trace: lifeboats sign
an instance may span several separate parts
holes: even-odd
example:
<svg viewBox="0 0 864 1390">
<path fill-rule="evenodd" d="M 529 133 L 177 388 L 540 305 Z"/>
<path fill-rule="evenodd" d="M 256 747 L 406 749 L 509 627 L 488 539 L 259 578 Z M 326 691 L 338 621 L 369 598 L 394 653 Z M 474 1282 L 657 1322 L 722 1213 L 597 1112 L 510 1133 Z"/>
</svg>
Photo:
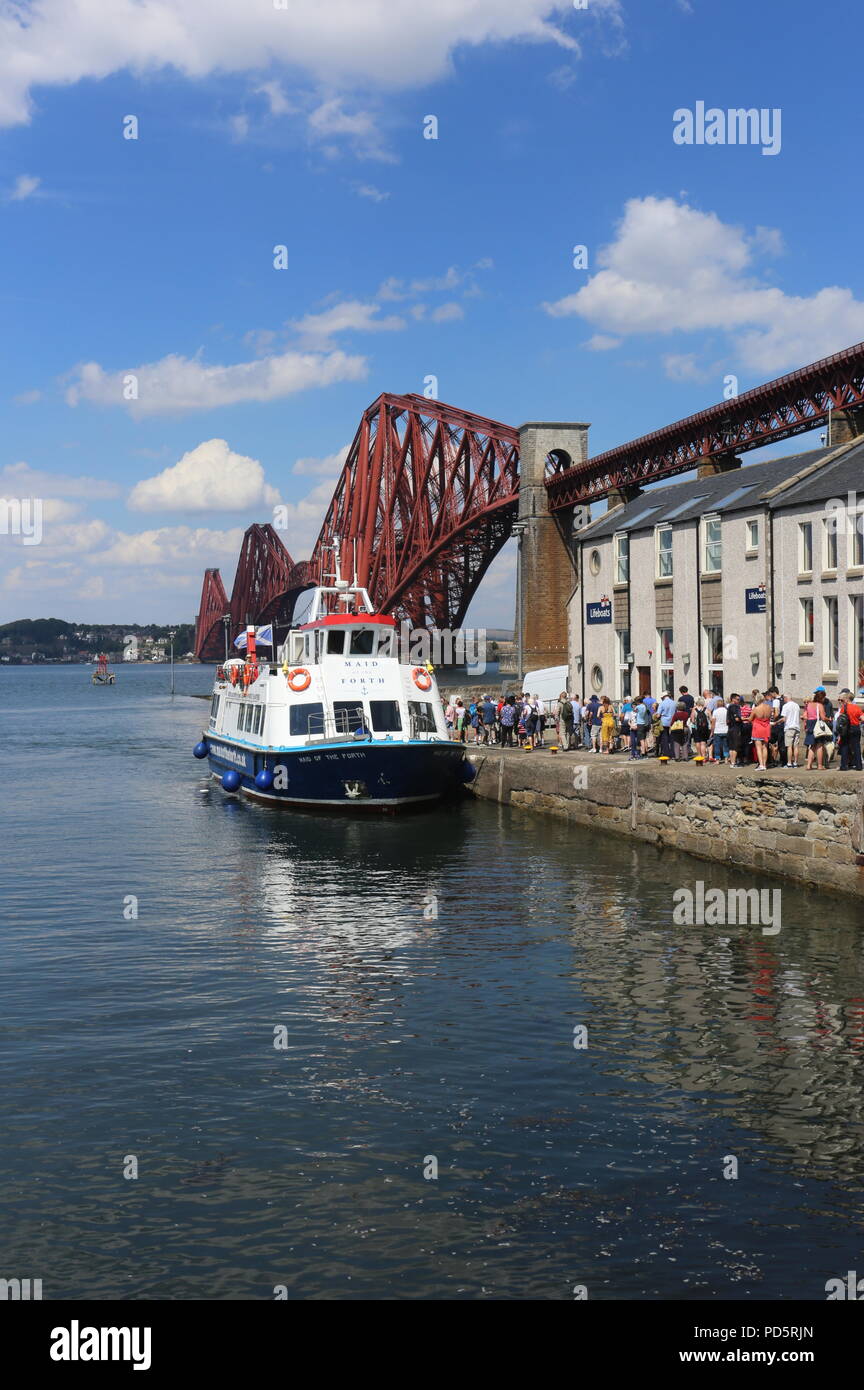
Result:
<svg viewBox="0 0 864 1390">
<path fill-rule="evenodd" d="M 588 625 L 607 624 L 612 622 L 612 605 L 611 600 L 603 600 L 599 602 L 591 603 L 586 604 L 586 621 Z"/>
<path fill-rule="evenodd" d="M 759 586 L 745 589 L 745 611 L 748 613 L 766 613 L 766 592 L 764 586 Z"/>
</svg>

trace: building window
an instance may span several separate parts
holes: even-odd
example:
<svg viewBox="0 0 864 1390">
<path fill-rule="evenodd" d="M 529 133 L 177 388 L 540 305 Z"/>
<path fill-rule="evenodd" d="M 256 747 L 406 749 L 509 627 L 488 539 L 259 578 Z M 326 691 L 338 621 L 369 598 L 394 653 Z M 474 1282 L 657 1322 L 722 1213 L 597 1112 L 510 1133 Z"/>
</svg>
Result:
<svg viewBox="0 0 864 1390">
<path fill-rule="evenodd" d="M 589 566 L 592 574 L 596 576 L 599 572 L 601 567 L 601 556 L 599 550 L 595 549 L 592 549 L 589 558 Z"/>
<path fill-rule="evenodd" d="M 705 663 L 707 674 L 707 687 L 714 693 L 723 693 L 723 630 L 721 625 L 705 625 L 703 630 L 705 643 Z"/>
<path fill-rule="evenodd" d="M 674 682 L 673 629 L 660 629 L 658 633 L 659 673 L 659 693 L 673 690 Z"/>
<path fill-rule="evenodd" d="M 825 610 L 824 653 L 824 671 L 839 672 L 839 621 L 838 600 L 836 596 L 824 598 Z"/>
<path fill-rule="evenodd" d="M 631 680 L 632 676 L 632 668 L 627 659 L 630 653 L 630 630 L 622 630 L 617 633 L 618 645 L 619 687 L 620 698 L 625 699 L 630 697 L 632 692 Z"/>
<path fill-rule="evenodd" d="M 824 561 L 823 568 L 827 571 L 836 571 L 838 563 L 838 531 L 836 517 L 832 516 L 823 520 L 824 550 L 823 548 Z"/>
<path fill-rule="evenodd" d="M 799 646 L 812 646 L 814 642 L 814 601 L 810 597 L 799 599 Z"/>
<path fill-rule="evenodd" d="M 811 522 L 801 522 L 799 526 L 799 574 L 812 574 L 813 564 L 813 526 Z"/>
<path fill-rule="evenodd" d="M 629 579 L 629 536 L 626 532 L 615 536 L 614 540 L 615 548 L 615 583 L 626 583 Z"/>
<path fill-rule="evenodd" d="M 598 693 L 602 692 L 603 688 L 603 672 L 601 667 L 595 664 L 592 669 L 591 676 L 591 683 L 594 690 Z"/>
<path fill-rule="evenodd" d="M 705 574 L 718 573 L 722 570 L 722 545 L 721 522 L 720 517 L 705 517 L 703 521 L 703 570 Z"/>
<path fill-rule="evenodd" d="M 656 574 L 658 579 L 666 579 L 673 577 L 673 555 L 672 550 L 673 530 L 670 525 L 656 528 L 657 564 Z"/>
<path fill-rule="evenodd" d="M 746 522 L 746 546 L 748 553 L 758 552 L 759 546 L 759 519 L 751 519 Z"/>
<path fill-rule="evenodd" d="M 864 510 L 859 510 L 852 514 L 851 563 L 853 567 L 864 567 Z"/>
</svg>

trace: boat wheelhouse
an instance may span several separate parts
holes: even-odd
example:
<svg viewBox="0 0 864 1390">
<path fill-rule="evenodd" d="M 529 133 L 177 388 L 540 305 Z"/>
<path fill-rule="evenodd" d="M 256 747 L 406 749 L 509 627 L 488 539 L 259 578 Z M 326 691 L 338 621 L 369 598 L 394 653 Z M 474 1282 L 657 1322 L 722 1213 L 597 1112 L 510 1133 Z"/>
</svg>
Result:
<svg viewBox="0 0 864 1390">
<path fill-rule="evenodd" d="M 194 752 L 209 759 L 211 771 L 227 792 L 244 792 L 272 803 L 387 809 L 435 801 L 462 785 L 465 750 L 450 740 L 433 671 L 404 659 L 402 631 L 392 617 L 374 613 L 367 591 L 339 580 L 334 586 L 315 589 L 308 620 L 290 631 L 275 660 L 262 659 L 256 650 L 262 636 L 247 628 L 246 656 L 229 659 L 217 669 L 207 731 Z"/>
</svg>

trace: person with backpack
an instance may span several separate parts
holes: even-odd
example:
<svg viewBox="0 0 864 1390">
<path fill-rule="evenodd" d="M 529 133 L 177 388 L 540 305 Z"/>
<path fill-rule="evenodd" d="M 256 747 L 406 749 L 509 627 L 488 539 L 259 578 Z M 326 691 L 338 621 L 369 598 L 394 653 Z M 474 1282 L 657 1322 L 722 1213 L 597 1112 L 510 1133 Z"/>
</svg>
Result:
<svg viewBox="0 0 864 1390">
<path fill-rule="evenodd" d="M 573 740 L 574 724 L 574 713 L 573 706 L 568 692 L 562 692 L 559 698 L 558 713 L 561 746 L 563 751 L 569 751 Z"/>
<path fill-rule="evenodd" d="M 704 699 L 700 699 L 695 702 L 695 712 L 692 718 L 692 736 L 696 746 L 697 755 L 704 763 L 708 757 L 708 743 L 711 733 L 710 721 Z"/>
</svg>

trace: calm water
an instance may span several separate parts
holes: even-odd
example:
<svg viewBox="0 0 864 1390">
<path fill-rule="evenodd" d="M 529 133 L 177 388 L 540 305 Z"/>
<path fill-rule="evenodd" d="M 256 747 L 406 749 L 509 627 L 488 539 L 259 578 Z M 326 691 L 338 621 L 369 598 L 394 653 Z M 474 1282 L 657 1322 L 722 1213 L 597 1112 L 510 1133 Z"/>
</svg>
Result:
<svg viewBox="0 0 864 1390">
<path fill-rule="evenodd" d="M 0 670 L 4 759 L 0 1088 L 0 1277 L 42 1277 L 45 1298 L 267 1299 L 283 1284 L 292 1298 L 568 1298 L 579 1283 L 595 1298 L 824 1298 L 824 1280 L 861 1267 L 864 1166 L 860 1112 L 864 1037 L 864 933 L 859 906 L 786 888 L 782 932 L 670 926 L 670 894 L 678 885 L 751 886 L 754 879 L 484 803 L 385 821 L 280 813 L 227 799 L 191 757 L 207 706 L 168 691 L 167 667 L 121 668 L 116 688 L 91 688 L 87 668 Z M 178 692 L 207 689 L 209 672 L 179 667 Z M 588 1025 L 588 1050 L 573 1049 L 574 1027 Z M 725 1155 L 738 1157 L 739 1179 L 722 1178 Z M 138 920 L 123 920 L 127 896 L 138 897 Z M 138 1160 L 138 1180 L 122 1176 L 130 1155 Z M 428 1157 L 437 1158 L 438 1180 L 422 1176 Z"/>
</svg>

